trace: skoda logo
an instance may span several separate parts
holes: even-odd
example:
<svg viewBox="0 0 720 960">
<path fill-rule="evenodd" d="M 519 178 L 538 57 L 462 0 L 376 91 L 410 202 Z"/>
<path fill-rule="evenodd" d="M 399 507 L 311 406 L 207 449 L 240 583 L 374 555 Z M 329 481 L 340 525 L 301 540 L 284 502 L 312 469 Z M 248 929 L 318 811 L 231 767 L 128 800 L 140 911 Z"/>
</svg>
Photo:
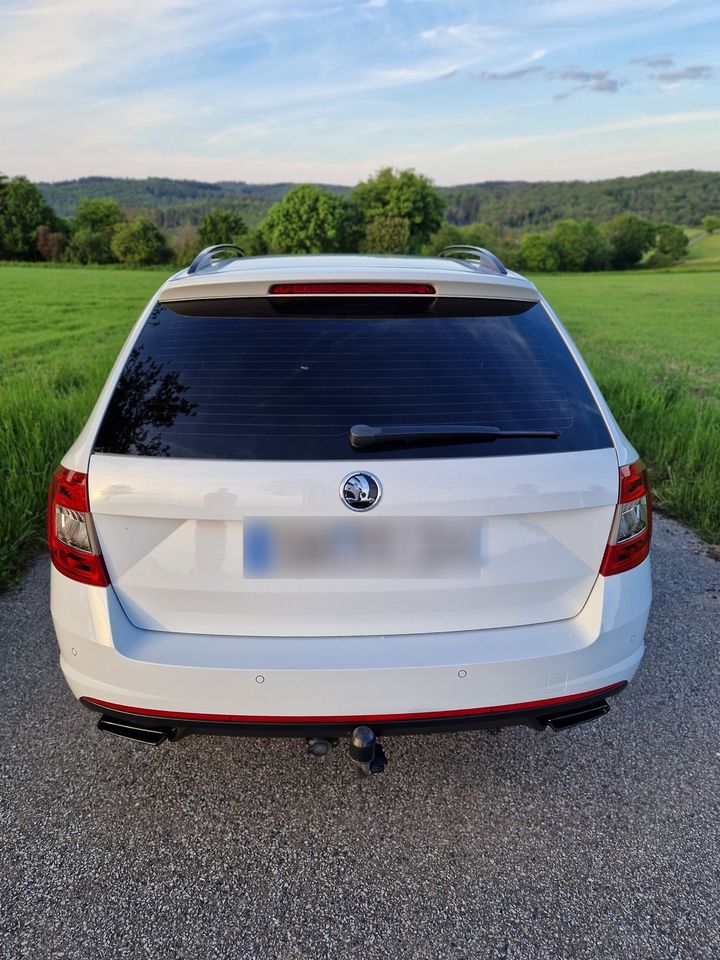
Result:
<svg viewBox="0 0 720 960">
<path fill-rule="evenodd" d="M 351 474 L 342 481 L 340 489 L 341 499 L 350 510 L 361 512 L 371 509 L 381 500 L 382 492 L 380 482 L 373 474 L 361 472 Z"/>
</svg>

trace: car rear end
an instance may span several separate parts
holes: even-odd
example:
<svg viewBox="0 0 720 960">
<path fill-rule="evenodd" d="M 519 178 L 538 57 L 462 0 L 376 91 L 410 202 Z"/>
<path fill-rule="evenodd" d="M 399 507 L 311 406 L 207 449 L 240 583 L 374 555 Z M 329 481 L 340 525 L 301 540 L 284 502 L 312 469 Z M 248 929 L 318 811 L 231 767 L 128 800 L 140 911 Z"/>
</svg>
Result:
<svg viewBox="0 0 720 960">
<path fill-rule="evenodd" d="M 523 723 L 564 726 L 605 713 L 607 698 L 631 680 L 640 661 L 650 600 L 650 500 L 645 471 L 617 426 L 567 334 L 532 285 L 522 278 L 461 261 L 433 259 L 296 257 L 230 261 L 176 276 L 163 287 L 132 333 L 83 433 L 64 459 L 51 493 L 52 608 L 65 676 L 74 694 L 113 723 L 158 735 L 187 730 L 269 734 L 340 735 L 363 723 L 380 732 Z"/>
</svg>

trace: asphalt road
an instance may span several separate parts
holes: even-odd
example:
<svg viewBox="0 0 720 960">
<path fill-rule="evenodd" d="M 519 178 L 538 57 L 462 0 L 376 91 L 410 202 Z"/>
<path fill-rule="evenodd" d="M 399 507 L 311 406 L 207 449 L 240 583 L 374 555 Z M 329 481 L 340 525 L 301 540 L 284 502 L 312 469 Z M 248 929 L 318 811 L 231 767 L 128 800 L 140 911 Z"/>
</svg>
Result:
<svg viewBox="0 0 720 960">
<path fill-rule="evenodd" d="M 499 733 L 387 739 L 388 771 L 367 781 L 356 781 L 344 750 L 320 761 L 306 757 L 302 742 L 193 738 L 155 749 L 97 733 L 91 716 L 74 702 L 60 674 L 48 609 L 48 563 L 38 562 L 20 589 L 0 599 L 0 956 L 4 958 L 297 958 L 458 960 L 462 958 L 623 958 L 719 958 L 720 947 L 720 565 L 693 536 L 677 525 L 659 520 L 655 540 L 655 599 L 646 657 L 636 681 L 601 722 L 558 734 L 511 729 Z"/>
</svg>

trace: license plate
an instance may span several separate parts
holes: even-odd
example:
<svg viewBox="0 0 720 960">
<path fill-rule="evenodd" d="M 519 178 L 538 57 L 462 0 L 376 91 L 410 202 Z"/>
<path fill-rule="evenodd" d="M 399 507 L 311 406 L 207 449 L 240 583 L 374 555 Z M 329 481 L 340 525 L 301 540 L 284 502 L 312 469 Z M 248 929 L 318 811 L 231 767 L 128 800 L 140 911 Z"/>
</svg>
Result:
<svg viewBox="0 0 720 960">
<path fill-rule="evenodd" d="M 247 518 L 243 534 L 244 577 L 250 579 L 352 579 L 448 577 L 477 575 L 481 562 L 481 521 L 476 518 L 374 518 L 362 516 L 343 519 L 313 518 Z"/>
</svg>

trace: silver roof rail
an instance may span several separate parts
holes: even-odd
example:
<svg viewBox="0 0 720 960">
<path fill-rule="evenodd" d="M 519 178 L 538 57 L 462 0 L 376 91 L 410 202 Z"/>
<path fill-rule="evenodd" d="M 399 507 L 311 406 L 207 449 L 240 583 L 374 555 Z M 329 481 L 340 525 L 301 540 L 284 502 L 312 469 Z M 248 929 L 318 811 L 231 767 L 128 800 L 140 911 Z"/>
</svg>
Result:
<svg viewBox="0 0 720 960">
<path fill-rule="evenodd" d="M 443 249 L 438 255 L 439 257 L 466 260 L 476 263 L 488 268 L 492 271 L 506 276 L 508 272 L 498 257 L 488 250 L 481 247 L 469 245 L 452 245 Z"/>
<path fill-rule="evenodd" d="M 187 273 L 190 274 L 200 271 L 213 264 L 216 259 L 234 259 L 238 257 L 244 257 L 244 252 L 240 247 L 234 244 L 217 244 L 205 248 L 196 256 L 188 268 Z M 235 256 L 228 256 L 226 255 L 233 252 Z M 220 258 L 219 254 L 227 254 Z"/>
</svg>

